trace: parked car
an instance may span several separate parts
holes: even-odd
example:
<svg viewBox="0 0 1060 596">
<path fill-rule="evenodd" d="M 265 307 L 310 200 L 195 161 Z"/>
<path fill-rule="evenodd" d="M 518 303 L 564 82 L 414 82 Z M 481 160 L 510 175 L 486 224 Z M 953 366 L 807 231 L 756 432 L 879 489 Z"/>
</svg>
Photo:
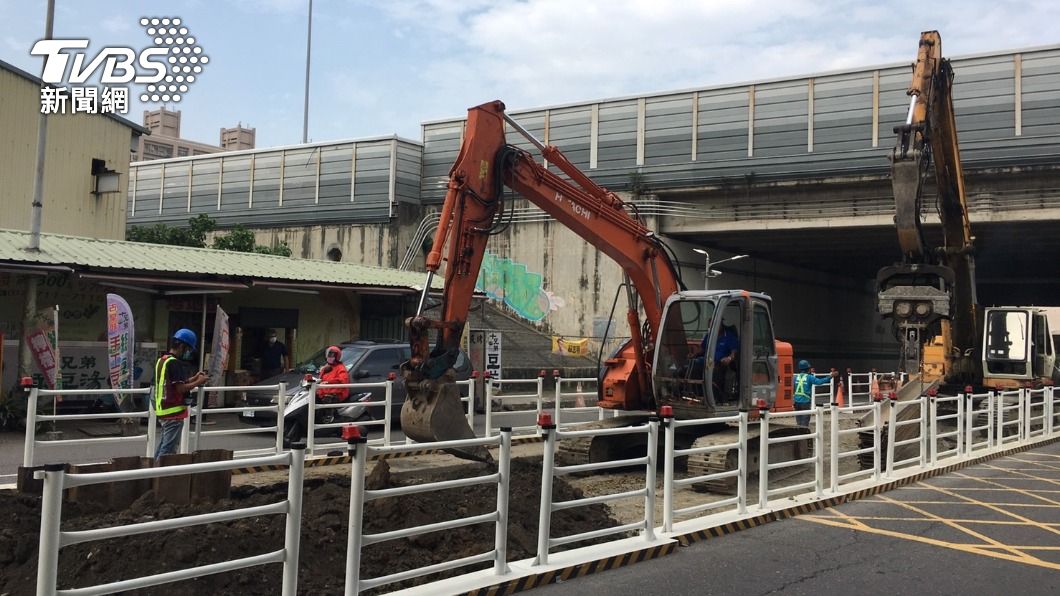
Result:
<svg viewBox="0 0 1060 596">
<path fill-rule="evenodd" d="M 399 375 L 401 364 L 409 360 L 412 351 L 407 343 L 390 340 L 352 340 L 338 344 L 342 351 L 341 360 L 348 370 L 351 383 L 373 383 L 385 381 L 391 372 Z M 292 371 L 260 381 L 257 385 L 275 385 L 282 382 L 286 384 L 286 394 L 288 401 L 299 389 L 299 385 L 306 374 L 316 374 L 325 363 L 325 347 L 304 362 L 293 367 Z M 391 415 L 393 425 L 400 425 L 400 411 L 406 397 L 406 389 L 399 376 L 393 387 Z M 276 391 L 253 391 L 246 394 L 244 406 L 267 406 L 276 404 L 278 396 Z M 276 411 L 243 412 L 240 418 L 245 423 L 263 426 L 273 426 L 276 420 Z M 469 359 L 462 351 L 455 366 L 458 381 L 470 378 L 472 367 Z M 386 389 L 378 387 L 364 390 L 372 393 L 371 401 L 384 401 Z M 382 419 L 384 415 L 381 407 L 370 407 L 369 412 L 373 419 Z"/>
</svg>

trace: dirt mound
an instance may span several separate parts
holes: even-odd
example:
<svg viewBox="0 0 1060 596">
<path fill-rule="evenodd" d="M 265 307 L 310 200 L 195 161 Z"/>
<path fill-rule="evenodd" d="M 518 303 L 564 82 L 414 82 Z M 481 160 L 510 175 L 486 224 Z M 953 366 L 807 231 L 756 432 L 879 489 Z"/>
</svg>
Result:
<svg viewBox="0 0 1060 596">
<path fill-rule="evenodd" d="M 284 516 L 275 515 L 71 546 L 60 550 L 59 588 L 80 587 L 269 552 L 283 548 Z M 344 578 L 350 485 L 348 477 L 336 476 L 305 481 L 299 580 L 300 592 L 313 594 L 342 594 Z M 483 524 L 377 544 L 363 548 L 361 578 L 370 578 L 482 553 L 493 549 L 494 525 Z M 496 490 L 487 484 L 432 493 L 368 501 L 364 511 L 365 532 L 374 533 L 492 512 L 495 508 Z M 40 518 L 40 498 L 0 492 L 0 593 L 29 594 L 34 593 Z M 63 504 L 63 530 L 74 530 L 125 524 L 277 502 L 286 495 L 286 484 L 235 487 L 232 498 L 217 504 L 156 505 L 149 493 L 124 511 L 108 512 L 82 505 Z M 540 461 L 518 459 L 512 461 L 508 545 L 509 560 L 524 559 L 535 555 L 541 472 Z M 198 596 L 205 591 L 218 595 L 276 594 L 281 578 L 281 565 L 269 565 L 172 584 L 143 592 Z M 617 525 L 606 506 L 599 505 L 558 512 L 553 515 L 553 535 L 564 535 Z M 453 469 L 374 475 L 394 487 L 437 479 L 483 475 L 491 470 L 486 464 L 472 464 Z M 560 501 L 582 497 L 581 491 L 556 478 L 553 497 Z M 454 574 L 450 573 L 386 586 L 390 591 Z"/>
</svg>

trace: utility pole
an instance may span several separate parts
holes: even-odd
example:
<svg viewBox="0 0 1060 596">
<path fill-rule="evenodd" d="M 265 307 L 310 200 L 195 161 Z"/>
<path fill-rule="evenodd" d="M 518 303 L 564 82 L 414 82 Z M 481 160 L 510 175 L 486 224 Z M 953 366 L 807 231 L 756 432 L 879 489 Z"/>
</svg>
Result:
<svg viewBox="0 0 1060 596">
<path fill-rule="evenodd" d="M 313 0 L 309 0 L 308 5 L 307 47 L 306 54 L 305 88 L 304 95 L 304 108 L 303 129 L 302 144 L 308 143 L 309 96 L 310 94 L 310 65 L 311 53 Z"/>
<path fill-rule="evenodd" d="M 30 224 L 30 238 L 26 251 L 39 253 L 42 218 L 44 174 L 46 152 L 47 116 L 42 110 L 38 117 L 38 131 L 36 160 Z M 32 354 L 26 338 L 27 332 L 37 312 L 37 275 L 24 275 L 25 291 L 22 324 L 19 340 L 18 377 L 29 376 L 31 371 Z M 48 0 L 44 40 L 49 40 L 53 38 L 55 4 L 54 0 Z M 42 86 L 43 82 L 43 64 L 42 66 Z"/>
</svg>

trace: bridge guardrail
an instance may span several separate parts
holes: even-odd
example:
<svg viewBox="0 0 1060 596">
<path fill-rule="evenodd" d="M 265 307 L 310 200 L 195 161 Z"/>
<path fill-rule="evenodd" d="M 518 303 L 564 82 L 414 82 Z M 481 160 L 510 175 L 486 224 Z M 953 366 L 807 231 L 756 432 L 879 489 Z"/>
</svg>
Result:
<svg viewBox="0 0 1060 596">
<path fill-rule="evenodd" d="M 283 563 L 281 593 L 285 596 L 294 596 L 297 591 L 297 582 L 303 488 L 304 450 L 300 444 L 288 452 L 264 457 L 109 472 L 67 474 L 64 470 L 65 464 L 48 464 L 43 471 L 35 472 L 35 478 L 43 480 L 42 510 L 37 573 L 37 595 L 107 594 L 150 587 L 233 570 L 274 563 Z M 231 470 L 248 464 L 253 465 L 289 465 L 287 498 L 277 503 L 182 517 L 85 530 L 65 531 L 61 529 L 63 489 L 89 485 Z M 82 588 L 57 590 L 59 552 L 61 548 L 81 543 L 175 529 L 273 514 L 286 514 L 284 547 L 276 551 L 237 559 Z"/>
</svg>

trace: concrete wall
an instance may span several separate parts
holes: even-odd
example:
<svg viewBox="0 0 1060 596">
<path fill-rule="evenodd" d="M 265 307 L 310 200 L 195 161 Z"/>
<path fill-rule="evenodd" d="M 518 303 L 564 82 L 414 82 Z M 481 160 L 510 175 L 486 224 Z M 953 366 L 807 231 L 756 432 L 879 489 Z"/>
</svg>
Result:
<svg viewBox="0 0 1060 596">
<path fill-rule="evenodd" d="M 48 120 L 42 231 L 46 232 L 124 240 L 126 221 L 129 157 L 133 130 L 115 119 L 103 115 L 79 113 L 51 115 Z M 29 229 L 37 148 L 38 116 L 41 110 L 39 85 L 18 74 L 0 68 L 0 198 L 0 228 Z M 120 174 L 119 191 L 97 196 L 92 194 L 95 178 L 91 175 L 92 159 L 104 159 L 107 168 Z"/>
</svg>

